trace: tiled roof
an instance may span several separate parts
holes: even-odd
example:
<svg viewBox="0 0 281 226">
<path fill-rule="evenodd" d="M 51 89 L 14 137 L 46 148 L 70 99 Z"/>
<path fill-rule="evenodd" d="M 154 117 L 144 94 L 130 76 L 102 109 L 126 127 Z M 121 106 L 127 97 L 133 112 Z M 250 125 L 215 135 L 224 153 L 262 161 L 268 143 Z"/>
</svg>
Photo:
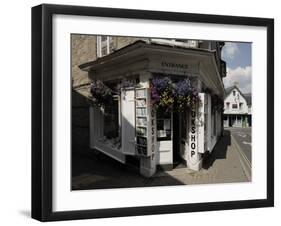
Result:
<svg viewBox="0 0 281 226">
<path fill-rule="evenodd" d="M 246 93 L 248 94 L 243 94 L 245 98 L 248 105 L 251 106 L 252 104 L 252 98 L 251 93 Z"/>
<path fill-rule="evenodd" d="M 231 87 L 225 88 L 225 91 L 227 97 L 229 93 L 235 88 L 237 88 L 239 90 L 235 85 L 233 86 L 229 86 Z"/>
</svg>

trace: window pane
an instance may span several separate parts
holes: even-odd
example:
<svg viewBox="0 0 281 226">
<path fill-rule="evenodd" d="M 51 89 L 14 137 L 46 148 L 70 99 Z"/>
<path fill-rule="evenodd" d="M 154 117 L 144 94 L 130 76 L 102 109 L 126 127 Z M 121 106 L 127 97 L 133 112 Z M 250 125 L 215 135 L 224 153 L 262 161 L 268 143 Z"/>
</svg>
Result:
<svg viewBox="0 0 281 226">
<path fill-rule="evenodd" d="M 106 41 L 107 40 L 107 36 L 101 36 L 101 41 Z"/>
<path fill-rule="evenodd" d="M 107 55 L 107 46 L 103 46 L 102 48 L 102 52 L 101 50 L 102 53 L 102 57 L 103 56 Z"/>
<path fill-rule="evenodd" d="M 162 111 L 161 110 L 157 110 L 157 141 L 167 140 L 171 140 L 171 113 Z"/>
<path fill-rule="evenodd" d="M 119 137 L 119 133 L 118 110 L 118 100 L 114 100 L 112 105 L 109 105 L 105 106 L 104 115 L 104 136 L 109 139 L 115 138 Z"/>
</svg>

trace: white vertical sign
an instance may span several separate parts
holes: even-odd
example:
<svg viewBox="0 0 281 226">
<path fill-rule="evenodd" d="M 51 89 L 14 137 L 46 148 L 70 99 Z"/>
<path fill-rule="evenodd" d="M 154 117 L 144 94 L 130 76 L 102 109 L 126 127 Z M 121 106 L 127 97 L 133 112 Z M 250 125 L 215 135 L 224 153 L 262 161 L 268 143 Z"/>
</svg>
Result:
<svg viewBox="0 0 281 226">
<path fill-rule="evenodd" d="M 200 103 L 198 107 L 198 143 L 198 152 L 200 153 L 204 153 L 205 151 L 205 120 L 208 120 L 206 119 L 205 118 L 205 108 L 207 107 L 206 104 L 206 100 L 207 96 L 203 93 L 199 93 Z"/>
<path fill-rule="evenodd" d="M 203 148 L 204 146 L 204 131 L 202 134 L 200 126 L 202 122 L 201 118 L 203 114 L 203 118 L 204 116 L 204 111 L 202 115 L 201 113 L 200 115 L 199 110 L 201 108 L 201 104 L 200 102 L 200 106 L 197 104 L 192 106 L 190 112 L 190 117 L 189 138 L 189 146 L 187 156 L 187 164 L 188 168 L 192 169 L 197 171 L 201 169 L 202 165 L 202 157 L 200 152 L 199 149 L 202 148 L 202 144 L 201 144 L 203 141 Z M 202 102 L 202 100 L 204 96 L 203 94 L 199 94 L 200 99 Z"/>
</svg>

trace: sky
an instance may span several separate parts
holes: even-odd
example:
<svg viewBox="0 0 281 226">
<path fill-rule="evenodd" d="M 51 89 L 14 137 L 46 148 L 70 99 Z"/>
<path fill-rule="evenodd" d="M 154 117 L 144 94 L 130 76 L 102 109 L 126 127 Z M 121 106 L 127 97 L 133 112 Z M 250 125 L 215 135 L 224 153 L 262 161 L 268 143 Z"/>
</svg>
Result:
<svg viewBox="0 0 281 226">
<path fill-rule="evenodd" d="M 222 50 L 222 60 L 226 61 L 227 71 L 227 76 L 223 80 L 225 88 L 234 85 L 235 82 L 238 82 L 238 86 L 240 90 L 244 93 L 251 93 L 252 73 L 252 43 L 230 42 L 225 42 L 225 45 Z"/>
</svg>

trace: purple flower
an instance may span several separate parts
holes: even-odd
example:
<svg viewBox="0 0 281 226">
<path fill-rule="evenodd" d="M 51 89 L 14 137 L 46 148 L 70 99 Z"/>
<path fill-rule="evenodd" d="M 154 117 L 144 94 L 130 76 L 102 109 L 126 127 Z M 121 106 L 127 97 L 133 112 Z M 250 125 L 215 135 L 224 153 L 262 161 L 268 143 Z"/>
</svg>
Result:
<svg viewBox="0 0 281 226">
<path fill-rule="evenodd" d="M 176 94 L 180 96 L 185 96 L 189 94 L 192 88 L 191 85 L 190 80 L 186 79 L 185 79 L 183 80 L 182 80 L 176 83 Z"/>
<path fill-rule="evenodd" d="M 152 87 L 151 90 L 151 98 L 153 102 L 154 103 L 155 103 L 159 102 L 160 98 L 160 96 L 157 91 L 155 87 Z"/>
<path fill-rule="evenodd" d="M 159 77 L 157 78 L 152 79 L 152 83 L 153 87 L 155 87 L 156 88 L 158 92 L 162 92 L 163 91 L 172 84 L 171 80 L 168 77 L 160 78 Z"/>
<path fill-rule="evenodd" d="M 152 79 L 151 84 L 152 85 L 151 90 L 151 96 L 152 104 L 158 107 L 165 108 L 162 110 L 168 111 L 175 110 L 182 111 L 185 109 L 190 107 L 191 105 L 200 101 L 199 98 L 198 92 L 196 88 L 192 87 L 190 80 L 186 78 L 175 83 L 172 82 L 170 78 L 166 77 L 160 77 Z"/>
<path fill-rule="evenodd" d="M 112 93 L 111 89 L 107 87 L 104 83 L 98 80 L 92 83 L 90 90 L 91 94 L 92 94 L 93 100 L 96 104 L 101 105 L 110 104 L 110 103 L 112 100 Z"/>
</svg>

